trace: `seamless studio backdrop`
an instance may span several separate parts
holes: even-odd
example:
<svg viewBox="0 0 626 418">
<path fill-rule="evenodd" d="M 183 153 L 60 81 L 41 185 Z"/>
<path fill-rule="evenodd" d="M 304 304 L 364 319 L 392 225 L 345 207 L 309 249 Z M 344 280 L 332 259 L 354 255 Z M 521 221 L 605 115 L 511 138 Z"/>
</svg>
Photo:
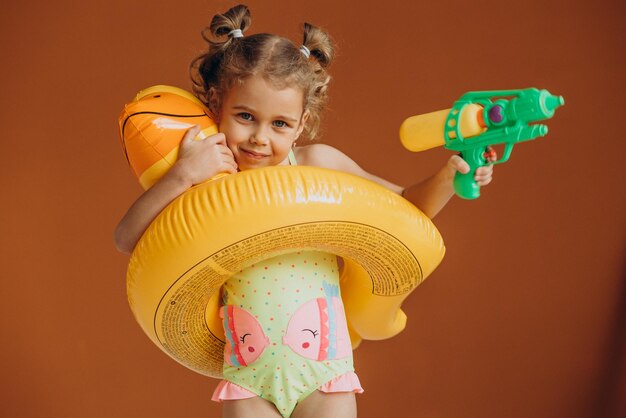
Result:
<svg viewBox="0 0 626 418">
<path fill-rule="evenodd" d="M 447 253 L 442 264 L 404 304 L 409 319 L 406 331 L 389 341 L 367 342 L 355 351 L 356 368 L 367 392 L 358 397 L 359 417 L 489 418 L 626 417 L 624 342 L 626 199 L 622 126 L 625 86 L 624 1 L 530 0 L 523 2 L 460 1 L 251 1 L 253 20 L 250 32 L 274 32 L 301 42 L 301 24 L 306 20 L 328 29 L 339 47 L 332 69 L 331 101 L 321 140 L 348 153 L 365 168 L 404 186 L 437 170 L 451 154 L 441 148 L 414 154 L 402 148 L 397 135 L 400 122 L 409 116 L 447 108 L 465 91 L 537 87 L 565 96 L 566 103 L 549 122 L 549 136 L 516 147 L 509 163 L 496 167 L 495 179 L 476 202 L 456 199 L 434 220 L 446 241 Z M 126 256 L 116 253 L 111 236 L 115 225 L 141 190 L 127 166 L 118 140 L 117 115 L 138 90 L 159 83 L 190 89 L 187 65 L 204 47 L 200 32 L 214 14 L 236 4 L 228 1 L 190 0 L 31 1 L 6 3 L 0 16 L 2 161 L 0 166 L 2 298 L 0 305 L 0 416 L 4 418 L 217 417 L 221 408 L 209 400 L 217 381 L 195 374 L 174 362 L 151 343 L 135 322 L 125 298 Z"/>
</svg>

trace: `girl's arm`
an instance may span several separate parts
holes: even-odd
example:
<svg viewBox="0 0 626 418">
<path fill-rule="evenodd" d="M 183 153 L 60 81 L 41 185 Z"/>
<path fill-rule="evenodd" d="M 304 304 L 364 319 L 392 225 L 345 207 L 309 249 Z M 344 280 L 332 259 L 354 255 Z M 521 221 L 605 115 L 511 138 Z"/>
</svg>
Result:
<svg viewBox="0 0 626 418">
<path fill-rule="evenodd" d="M 114 238 L 116 247 L 119 251 L 127 254 L 131 253 L 137 243 L 150 224 L 165 207 L 177 197 L 192 186 L 200 183 L 222 172 L 233 173 L 238 170 L 232 154 L 226 145 L 224 134 L 219 133 L 203 140 L 193 140 L 200 130 L 197 126 L 188 130 L 181 141 L 178 160 L 168 172 L 156 183 L 133 203 L 115 229 Z"/>
<path fill-rule="evenodd" d="M 459 155 L 454 155 L 449 159 L 447 164 L 434 175 L 420 182 L 404 188 L 401 194 L 424 212 L 428 217 L 433 218 L 436 214 L 440 212 L 454 194 L 453 180 L 457 171 L 464 174 L 470 171 L 470 167 Z M 475 179 L 479 186 L 486 186 L 492 181 L 493 165 L 477 168 Z"/>
<path fill-rule="evenodd" d="M 167 205 L 191 186 L 191 183 L 185 177 L 181 170 L 175 165 L 156 183 L 139 197 L 130 207 L 115 229 L 114 238 L 116 248 L 123 253 L 130 254 L 138 241 L 150 224 Z"/>
<path fill-rule="evenodd" d="M 430 218 L 434 218 L 446 204 L 454 194 L 453 181 L 456 170 L 466 174 L 469 170 L 468 164 L 457 155 L 452 156 L 444 167 L 432 176 L 424 180 L 404 188 L 372 174 L 363 169 L 344 153 L 330 146 L 322 144 L 316 144 L 295 148 L 296 158 L 300 164 L 333 169 L 360 176 L 375 182 L 404 197 L 416 206 Z M 493 169 L 491 165 L 477 169 L 476 180 L 480 186 L 484 186 L 491 183 Z"/>
</svg>

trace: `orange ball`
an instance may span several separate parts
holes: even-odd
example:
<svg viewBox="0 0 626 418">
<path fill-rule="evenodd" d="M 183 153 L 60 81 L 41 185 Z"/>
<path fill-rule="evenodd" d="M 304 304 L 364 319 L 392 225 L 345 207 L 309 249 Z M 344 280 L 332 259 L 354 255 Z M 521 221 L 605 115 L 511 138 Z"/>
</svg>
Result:
<svg viewBox="0 0 626 418">
<path fill-rule="evenodd" d="M 177 161 L 179 145 L 186 131 L 194 125 L 198 125 L 202 128 L 196 139 L 205 138 L 218 132 L 217 125 L 209 116 L 208 110 L 204 104 L 190 93 L 182 89 L 170 86 L 158 85 L 143 90 L 138 93 L 133 101 L 125 105 L 119 117 L 121 144 L 127 160 L 133 172 L 144 189 L 148 189 L 162 177 L 172 166 Z"/>
</svg>

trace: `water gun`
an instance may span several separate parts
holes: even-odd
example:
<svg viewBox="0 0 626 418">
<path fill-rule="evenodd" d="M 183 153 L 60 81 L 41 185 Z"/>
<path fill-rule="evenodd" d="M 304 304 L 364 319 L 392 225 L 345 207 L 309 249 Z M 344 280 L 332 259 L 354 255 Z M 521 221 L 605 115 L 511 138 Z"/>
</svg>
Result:
<svg viewBox="0 0 626 418">
<path fill-rule="evenodd" d="M 455 173 L 454 188 L 457 195 L 466 199 L 477 199 L 480 195 L 480 188 L 474 180 L 476 169 L 489 164 L 499 164 L 508 161 L 515 144 L 547 135 L 548 129 L 547 125 L 531 123 L 552 118 L 556 109 L 564 104 L 564 97 L 551 95 L 547 90 L 529 88 L 516 90 L 487 91 L 469 92 L 460 97 L 450 109 L 410 117 L 403 122 L 400 128 L 400 138 L 402 143 L 408 150 L 416 152 L 443 145 L 447 149 L 455 151 L 469 164 L 470 170 L 468 174 Z M 494 154 L 491 146 L 505 144 L 503 156 L 498 161 L 490 161 Z"/>
</svg>

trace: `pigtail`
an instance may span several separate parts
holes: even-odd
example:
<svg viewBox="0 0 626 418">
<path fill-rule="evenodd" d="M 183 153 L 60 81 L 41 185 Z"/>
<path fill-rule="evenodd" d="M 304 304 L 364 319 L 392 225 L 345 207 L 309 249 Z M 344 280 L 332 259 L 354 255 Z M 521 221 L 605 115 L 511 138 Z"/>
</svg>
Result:
<svg viewBox="0 0 626 418">
<path fill-rule="evenodd" d="M 221 87 L 220 81 L 222 65 L 228 52 L 238 44 L 238 40 L 249 27 L 251 23 L 251 14 L 246 5 L 238 5 L 221 14 L 216 14 L 212 19 L 210 25 L 201 32 L 202 37 L 208 44 L 208 51 L 193 59 L 190 65 L 190 73 L 193 92 L 209 109 L 214 118 L 219 118 Z M 240 34 L 235 34 L 234 30 L 239 30 Z"/>
<path fill-rule="evenodd" d="M 304 29 L 303 44 L 310 52 L 310 53 L 323 68 L 328 67 L 334 58 L 334 51 L 333 44 L 329 35 L 323 30 L 308 23 L 304 23 Z"/>
<path fill-rule="evenodd" d="M 322 112 L 328 100 L 328 89 L 331 78 L 326 69 L 331 63 L 334 57 L 334 49 L 332 41 L 329 35 L 322 29 L 305 22 L 304 25 L 303 46 L 310 52 L 310 58 L 306 54 L 304 55 L 308 62 L 311 69 L 311 79 L 305 99 L 305 108 L 310 116 L 304 129 L 303 136 L 311 140 L 317 136 L 321 122 Z"/>
<path fill-rule="evenodd" d="M 251 17 L 249 9 L 244 5 L 239 5 L 230 9 L 223 14 L 218 14 L 214 16 L 208 29 L 214 38 L 221 38 L 225 36 L 228 38 L 220 43 L 207 38 L 204 32 L 203 36 L 208 43 L 215 46 L 222 46 L 226 43 L 229 43 L 237 38 L 231 36 L 232 31 L 239 29 L 242 33 L 247 30 L 251 23 Z"/>
</svg>

